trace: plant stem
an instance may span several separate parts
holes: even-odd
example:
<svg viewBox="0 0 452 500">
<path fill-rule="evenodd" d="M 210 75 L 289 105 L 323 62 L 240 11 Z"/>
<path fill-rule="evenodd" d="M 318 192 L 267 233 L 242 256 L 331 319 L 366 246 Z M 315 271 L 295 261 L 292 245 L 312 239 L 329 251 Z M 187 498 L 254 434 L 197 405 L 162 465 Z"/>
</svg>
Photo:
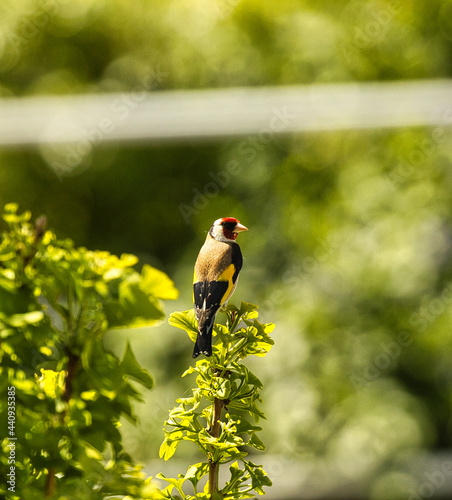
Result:
<svg viewBox="0 0 452 500">
<path fill-rule="evenodd" d="M 78 367 L 79 361 L 78 357 L 71 352 L 68 347 L 65 352 L 68 356 L 68 361 L 65 380 L 65 388 L 62 396 L 64 401 L 68 404 L 71 399 L 73 390 L 73 381 Z M 45 485 L 45 493 L 47 499 L 51 497 L 55 494 L 56 484 L 55 467 L 49 467 Z M 63 424 L 67 412 L 67 408 L 59 414 L 60 423 Z"/>
<path fill-rule="evenodd" d="M 221 416 L 224 405 L 224 400 L 214 398 L 214 409 L 211 430 L 210 428 L 209 432 L 213 438 L 218 438 L 220 434 L 220 426 Z M 209 468 L 209 492 L 212 499 L 218 498 L 218 485 L 219 467 L 219 463 L 217 462 L 210 461 Z"/>
<path fill-rule="evenodd" d="M 66 371 L 65 386 L 63 398 L 66 403 L 69 403 L 72 396 L 73 388 L 73 380 L 78 367 L 79 361 L 78 357 L 71 352 L 67 347 L 66 352 L 68 356 L 68 362 Z M 56 472 L 55 467 L 49 467 L 47 478 L 46 477 L 45 490 L 46 498 L 50 498 L 54 495 L 56 487 L 56 478 L 55 474 Z M 61 424 L 63 424 L 67 411 L 67 407 L 59 416 Z"/>
<path fill-rule="evenodd" d="M 55 491 L 55 469 L 56 468 L 53 467 L 49 468 L 47 478 L 46 477 L 45 490 L 46 498 L 49 498 L 53 496 Z"/>
<path fill-rule="evenodd" d="M 45 216 L 39 216 L 35 223 L 35 229 L 33 235 L 34 235 L 33 240 L 33 246 L 30 253 L 24 257 L 24 267 L 26 267 L 34 257 L 37 251 L 37 245 L 42 238 L 46 230 L 47 224 L 47 220 Z"/>
<path fill-rule="evenodd" d="M 73 380 L 78 367 L 79 361 L 78 357 L 72 353 L 69 349 L 66 350 L 68 357 L 68 363 L 66 373 L 65 386 L 65 390 L 63 395 L 63 399 L 68 403 L 72 397 L 73 385 Z"/>
</svg>

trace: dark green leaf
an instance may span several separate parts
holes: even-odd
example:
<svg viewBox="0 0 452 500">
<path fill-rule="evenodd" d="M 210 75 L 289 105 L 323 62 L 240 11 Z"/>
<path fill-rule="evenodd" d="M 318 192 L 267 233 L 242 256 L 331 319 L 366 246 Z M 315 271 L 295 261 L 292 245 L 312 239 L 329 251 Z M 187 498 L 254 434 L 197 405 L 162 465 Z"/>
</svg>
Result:
<svg viewBox="0 0 452 500">
<path fill-rule="evenodd" d="M 131 377 L 140 382 L 149 389 L 153 388 L 154 383 L 152 378 L 148 371 L 141 367 L 136 358 L 129 343 L 127 343 L 126 351 L 120 365 L 125 374 L 129 375 Z"/>
</svg>

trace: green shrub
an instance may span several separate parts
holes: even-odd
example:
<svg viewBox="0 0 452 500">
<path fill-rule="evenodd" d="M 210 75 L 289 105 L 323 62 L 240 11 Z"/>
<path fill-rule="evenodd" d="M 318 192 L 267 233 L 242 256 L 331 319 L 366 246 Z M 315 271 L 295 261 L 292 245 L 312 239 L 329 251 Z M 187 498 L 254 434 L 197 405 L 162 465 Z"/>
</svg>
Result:
<svg viewBox="0 0 452 500">
<path fill-rule="evenodd" d="M 45 231 L 45 220 L 41 217 L 34 226 L 30 223 L 31 213 L 18 214 L 16 204 L 8 204 L 3 216 L 7 226 L 0 243 L 0 423 L 8 427 L 1 435 L 3 452 L 0 459 L 0 476 L 10 480 L 0 483 L 0 492 L 12 499 L 41 499 L 45 496 L 61 499 L 102 499 L 111 495 L 128 495 L 133 498 L 149 497 L 153 489 L 146 481 L 139 465 L 123 450 L 119 425 L 120 416 L 135 421 L 132 402 L 143 399 L 137 384 L 149 389 L 154 385 L 151 375 L 139 365 L 129 344 L 121 360 L 103 347 L 102 337 L 108 328 L 156 324 L 164 318 L 161 299 L 175 299 L 178 293 L 172 282 L 164 273 L 146 265 L 140 275 L 133 267 L 138 259 L 131 255 L 114 256 L 107 252 L 75 248 L 71 240 L 59 241 L 51 231 Z"/>
</svg>

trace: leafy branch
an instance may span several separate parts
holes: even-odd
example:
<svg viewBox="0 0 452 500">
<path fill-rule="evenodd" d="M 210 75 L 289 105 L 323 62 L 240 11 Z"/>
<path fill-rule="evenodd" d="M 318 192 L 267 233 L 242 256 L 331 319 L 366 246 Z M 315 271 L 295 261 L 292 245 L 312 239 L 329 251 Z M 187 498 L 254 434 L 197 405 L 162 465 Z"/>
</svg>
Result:
<svg viewBox="0 0 452 500">
<path fill-rule="evenodd" d="M 11 427 L 11 437 L 16 437 L 13 462 L 8 463 L 8 439 L 1 435 L 0 475 L 5 478 L 12 466 L 18 479 L 10 491 L 6 491 L 6 482 L 0 483 L 0 495 L 8 494 L 10 499 L 74 498 L 92 500 L 128 495 L 128 498 L 149 498 L 154 489 L 146 480 L 141 468 L 123 449 L 119 423 L 121 416 L 136 421 L 133 409 L 133 401 L 142 401 L 142 395 L 136 385 L 149 389 L 153 386 L 153 378 L 138 362 L 129 344 L 121 358 L 106 350 L 103 343 L 103 336 L 108 329 L 129 326 L 155 325 L 164 318 L 162 300 L 175 299 L 178 293 L 171 280 L 161 271 L 145 265 L 140 273 L 133 268 L 138 258 L 127 253 L 118 257 L 107 252 L 76 248 L 71 240 L 59 240 L 53 232 L 46 229 L 43 217 L 32 225 L 30 212 L 19 214 L 17 204 L 7 204 L 3 216 L 6 227 L 0 237 L 0 420 L 7 422 L 5 396 L 8 387 L 15 387 L 15 427 Z"/>
<path fill-rule="evenodd" d="M 265 356 L 274 343 L 269 335 L 275 327 L 272 323 L 264 324 L 258 321 L 257 306 L 242 302 L 240 309 L 230 304 L 224 311 L 226 315 L 226 325 L 215 323 L 214 334 L 217 338 L 211 358 L 199 360 L 181 376 L 196 374 L 196 385 L 190 397 L 177 399 L 178 406 L 171 410 L 166 424 L 164 441 L 160 449 L 160 456 L 166 460 L 172 457 L 181 441 L 190 441 L 196 444 L 207 460 L 189 467 L 186 474 L 174 479 L 167 478 L 160 474 L 156 477 L 170 483 L 162 492 L 160 498 L 173 499 L 172 492 L 175 488 L 183 500 L 210 498 L 215 499 L 235 500 L 255 497 L 255 493 L 264 494 L 264 486 L 271 486 L 271 481 L 261 467 L 246 459 L 248 453 L 244 446 L 263 452 L 265 446 L 256 434 L 262 428 L 257 425 L 260 419 L 265 417 L 260 408 L 262 383 L 242 362 L 248 355 Z M 168 320 L 170 324 L 187 332 L 192 341 L 196 340 L 197 328 L 194 310 L 173 313 Z M 230 478 L 221 489 L 218 484 L 219 468 L 223 465 L 229 465 Z M 193 489 L 193 495 L 184 492 L 183 485 L 188 479 Z M 203 491 L 198 490 L 199 482 L 205 476 L 209 476 Z M 253 417 L 254 423 L 248 420 L 247 415 Z M 238 327 L 242 321 L 244 326 Z"/>
</svg>

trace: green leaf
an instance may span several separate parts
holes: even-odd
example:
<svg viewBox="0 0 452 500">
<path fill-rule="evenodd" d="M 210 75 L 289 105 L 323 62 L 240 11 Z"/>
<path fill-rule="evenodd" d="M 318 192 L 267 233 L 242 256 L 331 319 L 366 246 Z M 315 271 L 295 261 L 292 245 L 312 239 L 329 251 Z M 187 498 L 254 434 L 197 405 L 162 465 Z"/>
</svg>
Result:
<svg viewBox="0 0 452 500">
<path fill-rule="evenodd" d="M 103 452 L 105 448 L 106 441 L 105 440 L 105 435 L 103 431 L 99 431 L 95 432 L 83 432 L 82 435 L 83 440 L 89 445 L 99 452 Z"/>
<path fill-rule="evenodd" d="M 272 482 L 265 472 L 262 468 L 262 466 L 256 465 L 249 461 L 243 461 L 246 469 L 250 475 L 252 483 L 252 488 L 258 493 L 262 495 L 266 493 L 264 491 L 262 486 L 271 486 Z"/>
<path fill-rule="evenodd" d="M 250 447 L 251 446 L 260 451 L 265 451 L 266 448 L 264 444 L 256 434 L 253 434 L 251 438 L 247 443 Z"/>
<path fill-rule="evenodd" d="M 196 340 L 197 332 L 197 323 L 195 317 L 194 308 L 189 310 L 180 312 L 176 312 L 171 314 L 168 321 L 170 325 L 186 331 L 193 342 Z"/>
<path fill-rule="evenodd" d="M 193 465 L 189 467 L 185 475 L 185 479 L 189 479 L 195 488 L 199 482 L 209 471 L 209 464 L 206 462 L 202 462 Z"/>
<path fill-rule="evenodd" d="M 185 477 L 179 477 L 179 479 L 169 478 L 168 478 L 161 473 L 160 473 L 155 477 L 169 483 L 172 487 L 175 487 L 182 497 L 185 500 L 186 496 L 182 489 L 182 486 L 185 481 Z"/>
<path fill-rule="evenodd" d="M 18 203 L 11 202 L 6 204 L 5 203 L 4 210 L 5 214 L 15 214 L 19 210 L 19 206 Z"/>
<path fill-rule="evenodd" d="M 171 439 L 168 437 L 166 437 L 159 449 L 159 457 L 162 458 L 166 461 L 170 459 L 174 454 L 176 450 L 180 440 L 178 439 Z"/>
<path fill-rule="evenodd" d="M 248 384 L 252 385 L 261 389 L 262 387 L 263 389 L 263 385 L 259 378 L 253 374 L 250 370 L 246 369 L 246 379 Z"/>
<path fill-rule="evenodd" d="M 212 388 L 213 394 L 215 398 L 222 399 L 228 399 L 231 391 L 231 381 L 227 378 L 215 377 L 213 381 Z"/>
<path fill-rule="evenodd" d="M 156 297 L 157 298 L 165 300 L 174 300 L 178 298 L 179 292 L 175 286 L 173 281 L 163 272 L 146 264 L 143 267 L 141 274 L 141 282 L 140 286 L 143 291 Z"/>
<path fill-rule="evenodd" d="M 86 401 L 95 401 L 99 397 L 99 393 L 95 390 L 86 390 L 88 391 L 83 391 L 80 395 L 81 399 L 85 400 Z"/>
<path fill-rule="evenodd" d="M 194 373 L 196 370 L 196 368 L 192 366 L 191 366 L 186 370 L 185 370 L 183 374 L 182 373 L 181 377 L 185 377 L 187 375 Z"/>
<path fill-rule="evenodd" d="M 245 470 L 239 468 L 238 462 L 236 460 L 229 468 L 231 476 L 229 481 L 225 485 L 225 486 L 222 490 L 223 495 L 236 493 L 240 495 L 240 491 L 239 489 L 241 484 L 248 479 L 248 475 L 247 475 Z M 241 496 L 237 497 L 241 499 Z"/>
<path fill-rule="evenodd" d="M 135 273 L 120 283 L 118 288 L 119 298 L 105 305 L 104 307 L 110 328 L 127 327 L 148 326 L 160 321 L 164 318 L 164 313 L 161 305 L 158 299 L 144 292 L 141 288 L 140 279 L 138 274 Z"/>
<path fill-rule="evenodd" d="M 235 423 L 237 429 L 237 433 L 241 434 L 242 433 L 246 433 L 250 434 L 250 435 L 254 433 L 262 430 L 262 427 L 255 425 L 251 423 L 245 418 L 243 416 L 239 416 Z M 230 417 L 229 413 L 226 417 Z"/>
<path fill-rule="evenodd" d="M 26 313 L 20 314 L 15 314 L 11 316 L 6 317 L 0 314 L 0 320 L 4 323 L 12 327 L 23 327 L 29 324 L 35 324 L 40 322 L 44 317 L 44 313 L 41 311 L 34 311 Z"/>
<path fill-rule="evenodd" d="M 15 272 L 10 269 L 0 269 L 0 286 L 7 291 L 11 293 L 15 293 L 16 291 Z"/>
<path fill-rule="evenodd" d="M 153 388 L 154 384 L 153 378 L 151 376 L 148 371 L 141 367 L 136 358 L 133 352 L 129 342 L 128 341 L 125 353 L 120 365 L 124 372 L 126 374 L 143 384 L 146 388 L 151 389 Z"/>
<path fill-rule="evenodd" d="M 244 316 L 242 315 L 248 314 L 252 312 L 254 312 L 258 309 L 258 305 L 253 304 L 242 301 L 240 307 L 239 311 L 239 315 Z M 257 313 L 256 316 L 257 318 Z"/>
</svg>

